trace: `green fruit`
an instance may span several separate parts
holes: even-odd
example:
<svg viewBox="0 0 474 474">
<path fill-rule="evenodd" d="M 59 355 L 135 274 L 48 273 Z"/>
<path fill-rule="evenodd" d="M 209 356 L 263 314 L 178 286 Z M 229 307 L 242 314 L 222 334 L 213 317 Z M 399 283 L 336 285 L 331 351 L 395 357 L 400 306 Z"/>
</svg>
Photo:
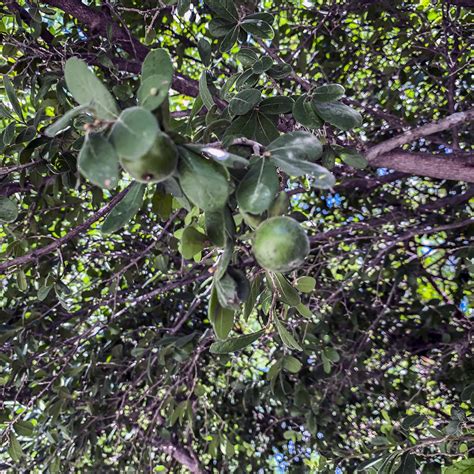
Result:
<svg viewBox="0 0 474 474">
<path fill-rule="evenodd" d="M 296 220 L 286 216 L 279 216 L 267 219 L 259 225 L 255 233 L 255 237 L 253 245 L 253 251 L 259 265 L 267 270 L 275 272 L 287 272 L 295 269 L 302 265 L 309 252 L 309 240 L 304 230 Z"/>
<path fill-rule="evenodd" d="M 148 152 L 137 160 L 133 160 L 121 159 L 122 168 L 126 171 L 137 181 L 145 183 L 154 183 L 163 181 L 171 177 L 176 169 L 178 160 L 178 154 L 176 146 L 169 136 L 161 132 Z"/>
</svg>

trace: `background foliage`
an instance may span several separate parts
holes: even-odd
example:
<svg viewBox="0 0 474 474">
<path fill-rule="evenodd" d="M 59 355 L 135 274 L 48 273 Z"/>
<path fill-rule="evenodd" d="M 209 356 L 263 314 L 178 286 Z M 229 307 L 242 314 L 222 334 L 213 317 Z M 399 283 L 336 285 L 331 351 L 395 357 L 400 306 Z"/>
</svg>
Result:
<svg viewBox="0 0 474 474">
<path fill-rule="evenodd" d="M 9 472 L 145 472 L 342 472 L 471 472 L 473 373 L 471 354 L 474 257 L 472 248 L 474 179 L 468 92 L 472 63 L 469 48 L 470 1 L 239 1 L 111 1 L 2 1 L 0 29 L 3 82 L 1 113 L 0 168 L 0 466 Z M 124 173 L 113 190 L 100 189 L 78 173 L 77 161 L 85 132 L 97 126 L 87 115 L 79 115 L 63 134 L 46 133 L 47 127 L 77 105 L 64 81 L 64 65 L 71 56 L 87 61 L 122 109 L 135 105 L 142 63 L 150 49 L 168 49 L 175 68 L 169 98 L 154 112 L 170 133 L 180 134 L 186 142 L 228 148 L 234 137 L 246 138 L 230 149 L 244 159 L 283 133 L 310 130 L 326 147 L 318 165 L 330 168 L 336 182 L 327 188 L 311 174 L 289 178 L 281 173 L 278 180 L 290 199 L 289 214 L 305 226 L 312 248 L 304 266 L 288 275 L 290 288 L 266 288 L 265 273 L 254 261 L 250 246 L 251 223 L 232 205 L 238 235 L 231 264 L 254 281 L 249 302 L 222 331 L 232 337 L 264 331 L 251 347 L 220 355 L 208 349 L 217 340 L 208 313 L 212 279 L 223 250 L 209 244 L 204 214 L 168 185 L 149 185 L 130 191 L 130 177 Z M 282 96 L 294 99 L 327 83 L 343 84 L 346 96 L 340 100 L 363 115 L 363 123 L 348 131 L 288 108 L 288 101 L 254 104 L 255 92 L 236 102 L 238 91 L 253 86 L 263 98 Z M 103 220 L 122 200 L 128 199 L 126 225 L 111 224 L 102 231 Z M 257 12 L 268 14 L 260 24 L 248 16 Z"/>
</svg>

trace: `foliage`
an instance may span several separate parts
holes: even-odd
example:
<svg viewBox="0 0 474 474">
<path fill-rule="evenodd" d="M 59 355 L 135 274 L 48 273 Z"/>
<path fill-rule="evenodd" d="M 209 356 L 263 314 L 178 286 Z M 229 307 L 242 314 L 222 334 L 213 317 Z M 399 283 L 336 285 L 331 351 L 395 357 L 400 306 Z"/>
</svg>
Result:
<svg viewBox="0 0 474 474">
<path fill-rule="evenodd" d="M 0 26 L 3 84 L 0 111 L 0 278 L 0 467 L 15 472 L 121 471 L 244 472 L 471 472 L 473 378 L 471 351 L 474 260 L 472 247 L 474 179 L 468 125 L 474 114 L 468 107 L 468 13 L 463 1 L 437 2 L 269 1 L 197 0 L 85 2 L 78 0 L 8 1 L 2 6 Z"/>
</svg>

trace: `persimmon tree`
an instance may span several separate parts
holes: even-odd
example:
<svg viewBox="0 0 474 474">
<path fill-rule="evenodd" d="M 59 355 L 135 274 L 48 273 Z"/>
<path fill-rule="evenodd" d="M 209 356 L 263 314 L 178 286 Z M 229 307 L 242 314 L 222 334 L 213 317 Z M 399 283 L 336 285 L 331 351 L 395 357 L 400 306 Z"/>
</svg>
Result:
<svg viewBox="0 0 474 474">
<path fill-rule="evenodd" d="M 471 472 L 473 435 L 472 320 L 474 160 L 469 127 L 474 115 L 468 99 L 470 66 L 468 28 L 470 1 L 270 1 L 190 0 L 153 1 L 7 0 L 1 6 L 2 103 L 0 107 L 0 278 L 0 467 L 13 472 L 356 472 Z"/>
</svg>

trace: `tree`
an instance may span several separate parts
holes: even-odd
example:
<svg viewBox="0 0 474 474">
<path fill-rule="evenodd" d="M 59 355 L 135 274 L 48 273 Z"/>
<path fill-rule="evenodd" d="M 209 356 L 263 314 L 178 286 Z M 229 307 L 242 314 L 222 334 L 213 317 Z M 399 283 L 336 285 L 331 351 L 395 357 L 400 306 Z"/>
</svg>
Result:
<svg viewBox="0 0 474 474">
<path fill-rule="evenodd" d="M 270 1 L 190 0 L 153 1 L 7 0 L 2 4 L 0 28 L 3 82 L 0 184 L 0 363 L 0 466 L 10 472 L 262 472 L 442 472 L 471 472 L 473 374 L 471 344 L 474 255 L 472 248 L 474 172 L 469 130 L 474 114 L 469 104 L 468 1 Z"/>
</svg>

